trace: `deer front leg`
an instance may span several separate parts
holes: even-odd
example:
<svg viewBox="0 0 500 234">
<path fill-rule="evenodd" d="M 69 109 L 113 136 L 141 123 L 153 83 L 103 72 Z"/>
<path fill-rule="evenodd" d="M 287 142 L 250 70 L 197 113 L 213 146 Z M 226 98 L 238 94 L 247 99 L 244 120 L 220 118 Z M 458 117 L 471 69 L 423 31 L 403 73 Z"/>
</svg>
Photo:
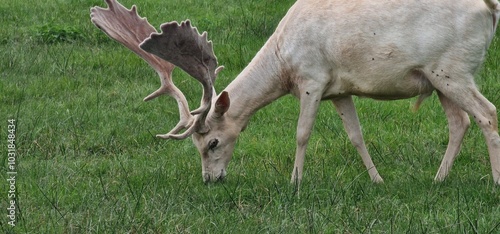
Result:
<svg viewBox="0 0 500 234">
<path fill-rule="evenodd" d="M 446 115 L 448 120 L 449 130 L 449 142 L 444 156 L 438 171 L 434 179 L 436 181 L 443 181 L 447 177 L 455 159 L 460 150 L 461 144 L 463 140 L 465 134 L 467 130 L 470 125 L 470 121 L 469 117 L 465 111 L 464 111 L 449 99 L 440 92 L 438 92 L 439 99 L 441 103 Z"/>
<path fill-rule="evenodd" d="M 343 122 L 344 127 L 351 142 L 361 156 L 363 162 L 367 169 L 369 175 L 372 181 L 376 183 L 383 183 L 383 180 L 379 174 L 366 148 L 362 133 L 360 127 L 359 121 L 353 101 L 351 96 L 343 98 L 331 100 L 336 108 L 336 110 Z"/>
<path fill-rule="evenodd" d="M 295 183 L 299 185 L 301 181 L 303 171 L 305 154 L 308 143 L 314 124 L 315 119 L 321 98 L 321 92 L 305 91 L 300 95 L 300 111 L 297 129 L 296 138 L 297 143 L 295 159 L 294 167 L 291 178 L 291 183 Z"/>
</svg>

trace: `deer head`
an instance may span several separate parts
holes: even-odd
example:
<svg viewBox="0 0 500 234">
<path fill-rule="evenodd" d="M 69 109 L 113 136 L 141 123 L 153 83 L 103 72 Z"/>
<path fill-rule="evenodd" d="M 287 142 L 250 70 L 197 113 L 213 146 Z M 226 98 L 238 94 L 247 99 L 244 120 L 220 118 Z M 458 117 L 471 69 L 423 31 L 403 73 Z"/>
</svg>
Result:
<svg viewBox="0 0 500 234">
<path fill-rule="evenodd" d="M 146 97 L 143 101 L 149 101 L 163 94 L 167 94 L 177 99 L 180 116 L 180 121 L 169 133 L 156 136 L 165 139 L 184 139 L 192 135 L 195 144 L 198 148 L 202 158 L 203 176 L 205 182 L 222 179 L 225 175 L 225 169 L 231 157 L 214 156 L 218 152 L 226 152 L 231 154 L 236 137 L 230 140 L 230 144 L 222 144 L 227 140 L 216 134 L 217 130 L 225 128 L 216 126 L 212 123 L 221 123 L 229 106 L 229 96 L 224 92 L 219 98 L 215 97 L 214 83 L 217 75 L 224 67 L 219 67 L 213 51 L 212 42 L 207 40 L 207 33 L 199 34 L 198 30 L 192 26 L 189 20 L 185 21 L 180 24 L 173 22 L 161 25 L 162 33 L 158 33 L 148 22 L 145 18 L 141 18 L 137 13 L 137 9 L 135 5 L 129 10 L 115 0 L 105 0 L 109 8 L 92 7 L 91 12 L 91 21 L 109 36 L 131 50 L 143 59 L 160 75 L 161 87 Z M 192 76 L 203 85 L 203 97 L 199 108 L 190 112 L 187 100 L 184 95 L 172 82 L 172 70 L 177 66 Z"/>
</svg>

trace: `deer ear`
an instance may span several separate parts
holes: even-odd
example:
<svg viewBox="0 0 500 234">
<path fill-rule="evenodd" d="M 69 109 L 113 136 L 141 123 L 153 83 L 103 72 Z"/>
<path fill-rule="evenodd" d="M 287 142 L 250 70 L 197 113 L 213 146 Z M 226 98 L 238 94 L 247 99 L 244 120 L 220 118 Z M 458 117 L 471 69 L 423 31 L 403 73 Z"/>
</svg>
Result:
<svg viewBox="0 0 500 234">
<path fill-rule="evenodd" d="M 217 116 L 223 116 L 224 113 L 228 110 L 230 105 L 230 101 L 228 93 L 229 92 L 223 91 L 219 96 L 215 104 L 215 109 L 214 111 Z"/>
</svg>

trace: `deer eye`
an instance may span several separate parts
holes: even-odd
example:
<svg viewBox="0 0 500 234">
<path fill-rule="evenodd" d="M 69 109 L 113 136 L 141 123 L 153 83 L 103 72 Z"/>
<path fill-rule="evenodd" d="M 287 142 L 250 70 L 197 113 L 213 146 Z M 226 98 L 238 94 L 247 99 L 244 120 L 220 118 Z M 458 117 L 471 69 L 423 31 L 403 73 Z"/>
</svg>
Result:
<svg viewBox="0 0 500 234">
<path fill-rule="evenodd" d="M 219 142 L 219 140 L 217 139 L 213 139 L 209 141 L 208 145 L 208 149 L 210 150 L 214 150 L 214 148 L 216 148 Z"/>
</svg>

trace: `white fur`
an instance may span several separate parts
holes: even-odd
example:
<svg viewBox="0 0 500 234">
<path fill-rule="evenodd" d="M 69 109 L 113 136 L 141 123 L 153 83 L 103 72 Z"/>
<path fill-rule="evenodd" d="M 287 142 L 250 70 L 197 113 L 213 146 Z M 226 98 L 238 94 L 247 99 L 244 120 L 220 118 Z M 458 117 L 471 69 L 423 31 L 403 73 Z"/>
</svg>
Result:
<svg viewBox="0 0 500 234">
<path fill-rule="evenodd" d="M 225 114 L 210 112 L 206 122 L 212 130 L 202 135 L 194 133 L 193 139 L 202 156 L 204 180 L 214 180 L 223 177 L 232 154 L 236 139 L 247 124 L 251 115 L 259 109 L 280 97 L 289 93 L 299 97 L 301 106 L 297 130 L 297 145 L 292 182 L 301 182 L 305 153 L 320 101 L 331 99 L 342 119 L 350 140 L 361 155 L 372 181 L 383 182 L 376 169 L 365 146 L 351 95 L 387 100 L 407 98 L 421 95 L 425 98 L 436 89 L 449 122 L 450 137 L 447 150 L 435 179 L 441 181 L 446 177 L 460 148 L 464 134 L 470 123 L 468 115 L 472 116 L 484 133 L 488 147 L 494 181 L 500 185 L 500 140 L 498 129 L 496 109 L 476 88 L 473 77 L 481 63 L 495 31 L 499 13 L 496 0 L 384 0 L 380 1 L 366 0 L 298 0 L 280 23 L 276 31 L 241 74 L 225 89 L 231 100 L 230 107 Z M 208 150 L 208 141 L 216 139 L 220 142 L 215 149 Z"/>
</svg>

